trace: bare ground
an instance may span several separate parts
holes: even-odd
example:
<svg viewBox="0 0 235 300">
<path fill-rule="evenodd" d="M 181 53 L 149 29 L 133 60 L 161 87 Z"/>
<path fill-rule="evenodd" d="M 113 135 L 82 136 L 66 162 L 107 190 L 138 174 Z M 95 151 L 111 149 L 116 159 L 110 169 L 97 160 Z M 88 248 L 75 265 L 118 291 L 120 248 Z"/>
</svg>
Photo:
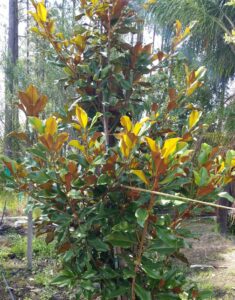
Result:
<svg viewBox="0 0 235 300">
<path fill-rule="evenodd" d="M 235 300 L 235 236 L 230 236 L 224 237 L 217 233 L 215 223 L 207 220 L 197 220 L 190 223 L 190 228 L 195 232 L 199 232 L 199 238 L 194 240 L 189 240 L 193 247 L 190 249 L 185 249 L 184 253 L 188 259 L 191 266 L 191 270 L 190 275 L 194 281 L 198 283 L 200 288 L 213 289 L 214 295 L 211 299 Z"/>
<path fill-rule="evenodd" d="M 187 226 L 194 232 L 200 233 L 198 239 L 191 239 L 188 241 L 192 244 L 192 248 L 183 250 L 186 257 L 187 257 L 191 266 L 189 276 L 203 289 L 213 289 L 214 295 L 211 300 L 217 299 L 226 300 L 235 300 L 235 237 L 223 237 L 216 232 L 216 227 L 214 222 L 210 220 L 191 220 Z M 45 276 L 43 272 L 47 265 L 54 262 L 43 261 L 39 261 L 35 266 L 33 273 L 28 272 L 25 267 L 26 261 L 13 256 L 9 256 L 4 259 L 0 260 L 0 267 L 3 266 L 7 280 L 17 300 L 43 300 L 52 299 L 57 300 L 61 299 L 66 300 L 67 298 L 63 291 L 51 290 L 50 286 L 45 286 L 39 283 L 35 279 L 40 272 Z M 9 237 L 7 232 L 0 232 L 0 250 L 9 247 Z M 0 300 L 6 300 L 10 299 L 1 275 L 0 273 Z M 25 231 L 17 232 L 23 236 Z"/>
</svg>

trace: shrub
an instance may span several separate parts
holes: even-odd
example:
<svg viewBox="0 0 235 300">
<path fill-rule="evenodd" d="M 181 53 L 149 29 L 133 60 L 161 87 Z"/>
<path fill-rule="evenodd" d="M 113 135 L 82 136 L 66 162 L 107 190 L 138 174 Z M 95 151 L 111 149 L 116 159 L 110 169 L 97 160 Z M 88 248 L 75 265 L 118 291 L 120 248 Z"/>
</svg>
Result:
<svg viewBox="0 0 235 300">
<path fill-rule="evenodd" d="M 143 75 L 157 69 L 152 64 L 156 59 L 160 67 L 166 67 L 168 58 L 172 57 L 175 49 L 190 32 L 189 26 L 184 31 L 180 22 L 176 21 L 176 36 L 173 41 L 171 54 L 160 53 L 152 54 L 149 46 L 143 46 L 138 42 L 133 46 L 123 42 L 119 34 L 133 31 L 135 13 L 127 7 L 127 1 L 81 1 L 84 12 L 95 24 L 101 24 L 102 30 L 91 29 L 83 24 L 73 38 L 65 39 L 61 33 L 56 33 L 53 20 L 49 19 L 47 11 L 42 2 L 35 4 L 36 11 L 33 15 L 38 25 L 33 30 L 50 42 L 55 49 L 68 77 L 67 83 L 77 85 L 80 103 L 74 103 L 71 108 L 44 119 L 38 116 L 43 112 L 48 97 L 40 94 L 35 86 L 30 85 L 26 91 L 19 92 L 19 108 L 25 112 L 30 125 L 30 132 L 23 135 L 30 145 L 27 149 L 25 156 L 16 161 L 3 157 L 3 169 L 1 174 L 7 185 L 28 193 L 33 197 L 45 216 L 38 229 L 39 233 L 46 233 L 46 239 L 48 243 L 55 239 L 57 244 L 56 249 L 63 259 L 63 273 L 53 281 L 62 286 L 76 287 L 77 299 L 111 299 L 119 297 L 144 300 L 153 299 L 203 299 L 196 286 L 187 284 L 187 279 L 173 263 L 177 259 L 188 262 L 179 250 L 187 245 L 185 239 L 191 234 L 181 226 L 183 221 L 201 207 L 198 203 L 182 201 L 177 195 L 198 198 L 202 201 L 213 201 L 221 186 L 232 180 L 235 158 L 234 151 L 229 151 L 225 157 L 218 155 L 218 149 L 203 143 L 199 152 L 192 149 L 192 141 L 203 127 L 200 123 L 201 111 L 191 104 L 184 108 L 180 106 L 182 99 L 187 99 L 202 84 L 200 80 L 206 68 L 190 72 L 186 66 L 186 83 L 180 92 L 171 87 L 169 91 L 169 99 L 167 107 L 159 107 L 154 103 L 151 111 L 146 113 L 146 117 L 138 118 L 124 114 L 120 117 L 120 110 L 128 109 L 132 103 L 147 91 L 149 84 Z M 178 119 L 179 110 L 184 116 Z M 10 175 L 3 171 L 8 168 Z"/>
</svg>

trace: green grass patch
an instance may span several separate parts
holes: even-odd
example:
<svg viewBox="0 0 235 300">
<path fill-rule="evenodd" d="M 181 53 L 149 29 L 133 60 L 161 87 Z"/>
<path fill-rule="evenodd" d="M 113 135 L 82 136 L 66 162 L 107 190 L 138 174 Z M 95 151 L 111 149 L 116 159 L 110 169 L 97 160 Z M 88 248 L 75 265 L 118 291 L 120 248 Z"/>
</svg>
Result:
<svg viewBox="0 0 235 300">
<path fill-rule="evenodd" d="M 20 235 L 14 234 L 8 236 L 8 244 L 3 247 L 1 247 L 0 252 L 0 261 L 10 255 L 14 255 L 18 258 L 22 258 L 26 256 L 27 246 L 27 237 L 23 237 Z M 45 240 L 41 237 L 37 238 L 33 238 L 33 254 L 35 258 L 43 259 L 44 258 L 48 259 L 51 258 L 55 258 L 56 254 L 54 247 L 54 243 L 46 244 Z"/>
</svg>

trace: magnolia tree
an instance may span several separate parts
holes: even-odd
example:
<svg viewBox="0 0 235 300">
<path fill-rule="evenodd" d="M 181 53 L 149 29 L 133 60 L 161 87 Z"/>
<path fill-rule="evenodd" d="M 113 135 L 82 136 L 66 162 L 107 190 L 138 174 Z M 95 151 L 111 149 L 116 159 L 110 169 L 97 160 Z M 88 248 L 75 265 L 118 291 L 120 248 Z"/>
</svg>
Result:
<svg viewBox="0 0 235 300">
<path fill-rule="evenodd" d="M 162 68 L 172 68 L 176 48 L 190 33 L 190 26 L 183 30 L 181 22 L 176 21 L 176 33 L 170 53 L 152 53 L 150 45 L 144 46 L 138 41 L 132 45 L 123 40 L 123 34 L 136 33 L 136 15 L 126 1 L 81 1 L 81 14 L 75 18 L 79 21 L 72 37 L 64 37 L 62 33 L 58 32 L 43 3 L 33 3 L 36 11 L 32 13 L 37 25 L 32 30 L 49 42 L 55 51 L 55 61 L 63 67 L 67 75 L 65 85 L 73 85 L 76 90 L 76 102 L 44 119 L 47 96 L 41 94 L 35 86 L 30 85 L 27 90 L 19 92 L 19 108 L 26 114 L 30 131 L 13 133 L 14 136 L 24 140 L 27 145 L 24 155 L 14 160 L 2 156 L 2 169 L 1 176 L 8 186 L 31 195 L 42 214 L 37 230 L 38 234 L 46 234 L 47 243 L 55 240 L 57 253 L 61 256 L 63 264 L 61 274 L 54 280 L 54 284 L 70 287 L 79 299 L 160 299 L 208 299 L 208 294 L 199 291 L 195 284 L 189 283 L 174 260 L 188 261 L 179 250 L 187 246 L 186 239 L 191 233 L 182 226 L 185 220 L 201 208 L 204 201 L 214 202 L 221 187 L 234 179 L 235 151 L 228 151 L 226 155 L 219 155 L 218 149 L 203 143 L 197 152 L 191 147 L 197 135 L 203 127 L 200 123 L 201 111 L 189 103 L 184 109 L 181 104 L 189 101 L 188 97 L 203 83 L 199 81 L 205 70 L 190 71 L 187 67 L 185 84 L 181 91 L 175 89 L 173 83 L 169 90 L 168 105 L 158 108 L 157 99 L 150 112 L 146 111 L 144 116 L 126 115 L 136 102 L 140 107 L 151 87 L 146 74 L 153 72 L 161 72 Z M 178 195 L 199 199 L 202 204 L 170 200 Z M 155 193 L 168 193 L 167 198 Z"/>
</svg>

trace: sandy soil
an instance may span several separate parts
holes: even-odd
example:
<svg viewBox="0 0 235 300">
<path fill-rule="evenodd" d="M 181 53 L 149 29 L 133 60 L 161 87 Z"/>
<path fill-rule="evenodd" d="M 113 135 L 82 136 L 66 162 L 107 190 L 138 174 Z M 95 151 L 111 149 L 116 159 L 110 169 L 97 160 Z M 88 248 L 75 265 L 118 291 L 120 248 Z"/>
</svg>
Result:
<svg viewBox="0 0 235 300">
<path fill-rule="evenodd" d="M 200 234 L 199 238 L 195 240 L 189 240 L 193 248 L 184 250 L 184 253 L 188 259 L 191 266 L 191 277 L 197 282 L 201 288 L 208 288 L 214 290 L 214 295 L 212 299 L 235 300 L 235 236 L 230 236 L 224 237 L 216 232 L 216 225 L 211 222 L 201 220 L 199 221 L 194 221 L 189 227 Z"/>
</svg>

